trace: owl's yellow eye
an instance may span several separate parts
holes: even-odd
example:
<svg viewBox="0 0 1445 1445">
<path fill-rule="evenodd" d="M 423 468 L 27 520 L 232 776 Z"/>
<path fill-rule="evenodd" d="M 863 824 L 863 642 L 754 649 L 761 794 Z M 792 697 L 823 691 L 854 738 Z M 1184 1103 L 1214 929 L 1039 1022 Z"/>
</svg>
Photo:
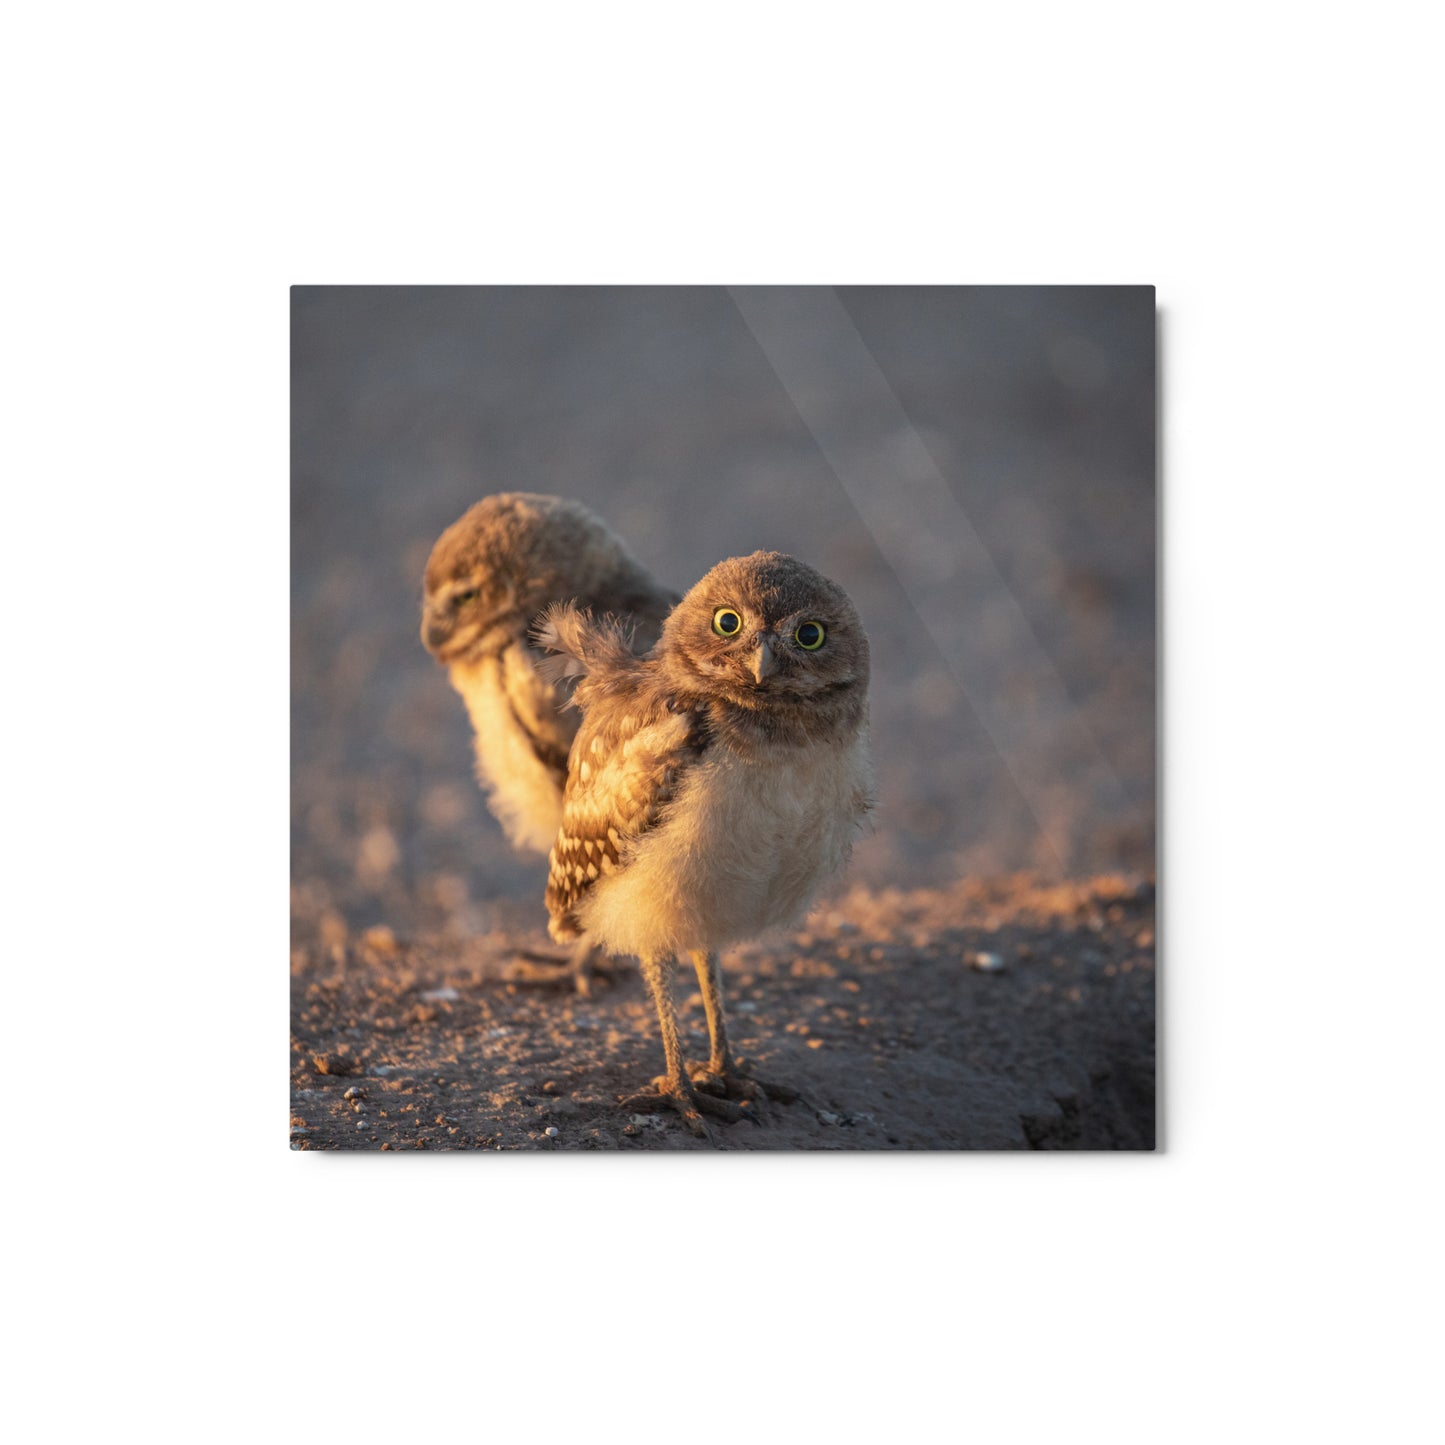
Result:
<svg viewBox="0 0 1445 1445">
<path fill-rule="evenodd" d="M 804 621 L 795 630 L 794 639 L 804 650 L 815 651 L 821 647 L 825 639 L 825 630 L 821 624 L 815 621 Z"/>
<path fill-rule="evenodd" d="M 742 620 L 740 614 L 734 609 L 727 607 L 721 607 L 715 613 L 713 619 L 713 629 L 719 636 L 730 637 L 736 635 L 742 627 Z"/>
</svg>

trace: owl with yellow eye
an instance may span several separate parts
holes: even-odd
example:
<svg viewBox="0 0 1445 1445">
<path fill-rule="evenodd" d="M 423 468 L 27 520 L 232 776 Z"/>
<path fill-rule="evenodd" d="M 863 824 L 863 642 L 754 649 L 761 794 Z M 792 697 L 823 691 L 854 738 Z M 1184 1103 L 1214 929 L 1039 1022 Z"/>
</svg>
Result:
<svg viewBox="0 0 1445 1445">
<path fill-rule="evenodd" d="M 561 828 L 552 849 L 546 900 L 554 939 L 589 939 L 610 953 L 637 956 L 657 1008 L 666 1068 L 653 1091 L 624 1101 L 632 1108 L 664 1104 L 676 1109 L 695 1133 L 706 1133 L 702 1113 L 732 1121 L 754 1113 L 768 1092 L 742 1069 L 729 1048 L 717 951 L 725 945 L 798 919 L 820 886 L 841 871 L 873 798 L 868 730 L 869 648 L 859 616 L 843 589 L 790 555 L 760 552 L 722 562 L 697 583 L 668 617 L 657 645 L 645 658 L 632 654 L 620 629 L 566 606 L 551 608 L 538 626 L 538 641 L 557 655 L 545 665 L 554 679 L 576 678 L 574 702 L 584 716 L 570 754 Z M 685 955 L 695 968 L 711 1034 L 709 1058 L 689 1065 L 681 1051 L 673 997 L 675 969 Z"/>
<path fill-rule="evenodd" d="M 792 633 L 793 641 L 806 652 L 819 651 L 826 639 L 826 631 L 822 623 L 814 619 L 800 621 Z M 732 606 L 723 606 L 713 616 L 713 631 L 722 638 L 736 638 L 742 630 L 745 621 L 741 614 Z M 755 656 L 759 667 L 754 673 L 754 681 L 760 684 L 776 665 L 776 641 L 763 634 L 763 647 Z"/>
</svg>

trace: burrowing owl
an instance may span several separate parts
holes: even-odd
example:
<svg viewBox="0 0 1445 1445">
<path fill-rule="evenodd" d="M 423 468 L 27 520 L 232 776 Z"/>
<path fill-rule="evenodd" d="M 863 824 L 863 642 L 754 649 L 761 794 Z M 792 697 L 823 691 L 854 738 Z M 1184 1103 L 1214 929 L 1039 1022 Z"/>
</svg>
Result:
<svg viewBox="0 0 1445 1445">
<path fill-rule="evenodd" d="M 657 1007 L 667 1072 L 654 1085 L 696 1133 L 706 1133 L 698 1110 L 727 1119 L 741 1118 L 762 1093 L 737 1067 L 728 1047 L 717 950 L 727 943 L 797 919 L 819 886 L 842 868 L 873 795 L 867 721 L 869 649 L 858 615 L 843 589 L 791 556 L 762 552 L 718 564 L 688 593 L 667 620 L 658 646 L 646 657 L 637 657 L 614 624 L 593 621 L 571 606 L 553 607 L 538 630 L 539 641 L 562 655 L 543 666 L 555 677 L 579 676 L 574 700 L 585 716 L 571 753 L 562 825 L 552 850 L 546 900 L 554 939 L 591 939 L 612 953 L 637 955 Z M 708 1064 L 685 1070 L 672 996 L 676 960 L 685 953 L 696 970 L 711 1033 Z"/>
<path fill-rule="evenodd" d="M 617 619 L 638 648 L 652 647 L 677 596 L 658 585 L 611 530 L 579 502 L 544 495 L 506 492 L 482 499 L 444 532 L 434 546 L 425 571 L 421 636 L 426 647 L 448 670 L 451 683 L 464 700 L 473 725 L 476 769 L 491 809 L 517 850 L 546 854 L 561 824 L 568 752 L 579 723 L 576 712 L 560 710 L 565 698 L 534 666 L 541 659 L 528 630 L 547 605 L 568 600 Z M 552 977 L 557 972 L 517 967 L 513 977 Z M 586 986 L 585 949 L 574 958 L 579 986 Z"/>
</svg>

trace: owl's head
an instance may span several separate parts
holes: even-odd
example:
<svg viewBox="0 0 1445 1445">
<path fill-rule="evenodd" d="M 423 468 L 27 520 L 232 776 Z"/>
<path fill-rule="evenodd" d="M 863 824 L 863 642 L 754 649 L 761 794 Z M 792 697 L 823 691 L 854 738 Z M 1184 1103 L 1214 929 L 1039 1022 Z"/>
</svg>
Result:
<svg viewBox="0 0 1445 1445">
<path fill-rule="evenodd" d="M 709 695 L 719 695 L 745 709 L 822 705 L 830 701 L 864 697 L 869 679 L 869 646 L 858 613 L 843 589 L 800 560 L 778 552 L 759 552 L 719 563 L 688 592 L 666 622 L 659 651 L 677 683 Z"/>
<path fill-rule="evenodd" d="M 425 571 L 421 640 L 440 663 L 469 662 L 523 639 L 534 617 L 551 602 L 575 597 L 588 604 L 594 594 L 606 596 L 610 606 L 626 606 L 634 595 L 644 597 L 657 590 L 619 538 L 585 507 L 573 500 L 540 494 L 504 493 L 483 498 L 445 531 L 434 546 Z"/>
</svg>

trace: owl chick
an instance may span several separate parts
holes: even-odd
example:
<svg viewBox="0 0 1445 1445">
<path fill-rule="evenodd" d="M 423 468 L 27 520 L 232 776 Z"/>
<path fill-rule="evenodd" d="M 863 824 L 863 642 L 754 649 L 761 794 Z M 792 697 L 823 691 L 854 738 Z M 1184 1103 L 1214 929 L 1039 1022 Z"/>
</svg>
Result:
<svg viewBox="0 0 1445 1445">
<path fill-rule="evenodd" d="M 584 717 L 571 754 L 561 828 L 551 851 L 546 901 L 555 940 L 592 939 L 610 953 L 637 955 L 658 1011 L 666 1071 L 653 1085 L 695 1133 L 705 1134 L 702 1111 L 732 1121 L 766 1094 L 735 1062 L 728 1043 L 717 951 L 725 944 L 798 919 L 819 886 L 842 869 L 873 795 L 867 722 L 869 644 L 855 609 L 843 589 L 789 555 L 759 552 L 719 563 L 691 590 L 667 619 L 659 643 L 647 657 L 636 657 L 615 623 L 591 621 L 572 606 L 553 606 L 538 629 L 539 642 L 561 655 L 544 665 L 551 676 L 578 678 L 574 700 Z M 684 1065 L 673 999 L 676 962 L 685 953 L 696 971 L 710 1032 L 710 1059 L 690 1072 Z M 654 1094 L 626 1101 L 635 1107 L 658 1101 Z"/>
<path fill-rule="evenodd" d="M 530 638 L 529 626 L 549 604 L 574 598 L 581 606 L 614 616 L 638 648 L 652 647 L 678 595 L 660 587 L 615 534 L 579 502 L 540 494 L 504 493 L 481 499 L 439 537 L 425 570 L 421 636 L 429 652 L 448 669 L 450 681 L 464 701 L 473 726 L 476 772 L 492 810 L 516 850 L 546 854 L 561 825 L 568 753 L 580 721 L 574 711 L 561 711 L 566 696 L 536 669 L 541 657 Z M 578 948 L 568 969 L 515 967 L 512 977 L 537 980 L 573 974 L 580 988 L 586 987 L 588 949 Z"/>
</svg>

